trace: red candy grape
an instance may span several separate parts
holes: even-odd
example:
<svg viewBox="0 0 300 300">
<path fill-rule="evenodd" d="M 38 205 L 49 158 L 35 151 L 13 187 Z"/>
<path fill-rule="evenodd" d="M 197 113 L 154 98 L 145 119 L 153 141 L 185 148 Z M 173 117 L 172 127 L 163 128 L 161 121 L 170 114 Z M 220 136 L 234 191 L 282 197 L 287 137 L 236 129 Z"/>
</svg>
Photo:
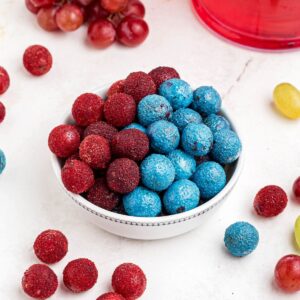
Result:
<svg viewBox="0 0 300 300">
<path fill-rule="evenodd" d="M 84 138 L 92 134 L 101 136 L 108 140 L 110 142 L 115 134 L 119 131 L 114 127 L 110 125 L 105 122 L 101 121 L 97 122 L 96 122 L 90 125 L 85 129 L 84 134 L 83 133 Z"/>
<path fill-rule="evenodd" d="M 132 47 L 136 46 L 142 43 L 147 37 L 149 33 L 149 28 L 146 22 L 142 19 L 131 16 L 127 16 L 129 17 L 125 17 L 119 25 L 117 29 L 117 33 L 118 41 L 123 44 L 127 46 Z"/>
<path fill-rule="evenodd" d="M 115 41 L 116 37 L 116 31 L 112 23 L 107 20 L 103 19 L 100 20 L 96 21 L 95 21 L 90 24 L 88 28 L 88 41 L 94 46 L 98 48 L 105 48 L 109 46 Z"/>
<path fill-rule="evenodd" d="M 145 14 L 145 8 L 143 4 L 140 1 L 136 0 L 130 0 L 126 8 L 122 11 L 122 14 L 125 16 L 133 16 L 141 18 L 144 18 Z"/>
<path fill-rule="evenodd" d="M 158 67 L 149 72 L 149 74 L 155 83 L 158 89 L 163 82 L 173 78 L 180 78 L 180 77 L 177 71 L 173 68 L 169 67 L 165 67 L 161 66 L 162 67 Z"/>
<path fill-rule="evenodd" d="M 118 294 L 113 292 L 108 292 L 110 293 L 106 293 L 98 297 L 96 300 L 124 300 L 126 299 L 122 296 Z"/>
<path fill-rule="evenodd" d="M 293 191 L 296 198 L 300 198 L 300 177 L 298 177 L 295 181 L 293 185 Z"/>
<path fill-rule="evenodd" d="M 124 86 L 125 80 L 119 80 L 117 81 L 111 85 L 109 89 L 108 88 L 107 96 L 109 97 L 116 93 L 123 93 L 124 91 Z"/>
<path fill-rule="evenodd" d="M 126 8 L 128 1 L 129 0 L 99 0 L 102 7 L 109 12 L 114 13 L 120 12 L 124 10 Z"/>
<path fill-rule="evenodd" d="M 44 30 L 49 31 L 55 31 L 59 29 L 56 22 L 56 14 L 58 9 L 55 7 L 46 7 L 40 9 L 37 15 L 37 19 L 38 23 Z"/>
<path fill-rule="evenodd" d="M 0 95 L 5 93 L 9 87 L 10 83 L 10 78 L 7 72 L 4 68 L 0 66 Z"/>
<path fill-rule="evenodd" d="M 0 103 L 0 123 L 2 123 L 4 119 L 6 114 L 6 110 L 4 105 L 1 101 Z"/>
<path fill-rule="evenodd" d="M 32 2 L 32 0 L 25 0 L 25 4 L 27 8 L 31 13 L 36 14 L 38 13 L 39 9 L 39 8 L 34 6 Z"/>
<path fill-rule="evenodd" d="M 68 3 L 67 3 L 60 8 L 56 14 L 56 21 L 58 26 L 61 30 L 66 32 L 71 31 L 73 31 L 77 29 L 83 24 L 84 20 L 84 16 L 79 6 L 74 4 Z"/>
</svg>

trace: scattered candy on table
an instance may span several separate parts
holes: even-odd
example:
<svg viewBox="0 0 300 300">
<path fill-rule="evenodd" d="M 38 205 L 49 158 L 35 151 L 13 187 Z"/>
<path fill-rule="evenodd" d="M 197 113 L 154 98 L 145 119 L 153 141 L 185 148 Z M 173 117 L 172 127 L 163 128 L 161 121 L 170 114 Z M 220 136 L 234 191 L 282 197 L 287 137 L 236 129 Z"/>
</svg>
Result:
<svg viewBox="0 0 300 300">
<path fill-rule="evenodd" d="M 0 149 L 0 173 L 1 175 L 4 170 L 6 166 L 6 157 L 3 151 Z"/>
<path fill-rule="evenodd" d="M 6 92 L 10 85 L 10 78 L 8 73 L 4 68 L 0 66 L 0 95 L 4 94 Z"/>
</svg>

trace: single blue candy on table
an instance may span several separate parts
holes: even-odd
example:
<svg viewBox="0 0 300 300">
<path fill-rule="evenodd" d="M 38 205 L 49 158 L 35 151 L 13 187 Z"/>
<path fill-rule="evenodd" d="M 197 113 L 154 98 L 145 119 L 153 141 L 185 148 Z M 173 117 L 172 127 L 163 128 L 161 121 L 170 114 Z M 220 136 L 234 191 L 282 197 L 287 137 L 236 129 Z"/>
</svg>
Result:
<svg viewBox="0 0 300 300">
<path fill-rule="evenodd" d="M 191 181 L 186 179 L 182 179 L 175 182 L 171 185 L 165 193 L 163 197 L 163 201 L 166 211 L 170 214 L 175 214 L 184 212 L 192 209 L 198 206 L 200 198 L 200 193 L 198 188 L 195 183 Z"/>
<path fill-rule="evenodd" d="M 191 87 L 188 83 L 183 80 L 177 78 L 173 78 L 166 81 L 161 84 L 159 88 L 159 94 L 167 99 L 170 103 L 174 110 L 187 107 L 192 103 L 193 99 L 193 92 Z"/>
<path fill-rule="evenodd" d="M 175 178 L 176 180 L 183 179 L 188 179 L 193 175 L 196 170 L 196 161 L 193 156 L 190 155 L 178 149 L 169 153 L 167 157 L 169 158 L 173 165 L 175 169 Z"/>
<path fill-rule="evenodd" d="M 160 120 L 153 123 L 147 128 L 147 134 L 150 140 L 150 145 L 152 149 L 159 153 L 166 154 L 176 149 L 178 146 L 180 142 L 180 135 L 177 127 L 172 123 L 164 120 Z"/>
<path fill-rule="evenodd" d="M 221 108 L 221 98 L 219 94 L 213 87 L 207 86 L 202 86 L 195 90 L 193 95 L 193 99 L 192 108 L 199 112 L 201 114 L 205 116 L 207 116 L 211 114 L 215 114 L 219 112 Z"/>
<path fill-rule="evenodd" d="M 146 134 L 146 128 L 145 128 L 141 125 L 137 123 L 132 123 L 130 124 L 123 129 L 123 130 L 130 129 L 135 129 L 139 130 L 144 133 Z"/>
<path fill-rule="evenodd" d="M 208 200 L 212 198 L 222 190 L 226 184 L 226 174 L 222 166 L 218 163 L 211 161 L 207 161 L 209 162 L 204 162 L 200 164 L 197 168 L 195 173 L 192 179 L 196 184 L 199 189 L 201 194 L 201 198 Z"/>
<path fill-rule="evenodd" d="M 165 155 L 157 154 L 152 154 L 145 158 L 142 162 L 140 166 L 141 178 L 143 185 L 150 189 L 154 191 L 162 191 L 166 189 L 171 185 L 175 178 L 175 169 L 173 165 L 169 159 Z"/>
<path fill-rule="evenodd" d="M 142 125 L 146 127 L 155 122 L 159 120 L 167 120 L 172 117 L 173 110 L 171 104 L 164 97 L 154 94 L 153 95 L 149 95 L 145 97 L 140 101 L 138 105 L 137 112 L 138 119 L 141 124 Z"/>
<path fill-rule="evenodd" d="M 182 133 L 181 142 L 181 144 L 183 148 L 188 154 L 196 156 L 203 156 L 207 154 L 208 154 L 211 149 L 213 142 L 213 135 L 210 129 L 206 125 L 202 124 L 189 123 L 184 129 Z"/>
<path fill-rule="evenodd" d="M 128 194 L 123 197 L 123 203 L 125 211 L 129 216 L 144 217 L 154 217 L 158 216 L 161 212 L 162 208 L 161 200 L 158 194 L 143 187 L 138 187 Z"/>
<path fill-rule="evenodd" d="M 224 117 L 219 115 L 214 114 L 210 114 L 209 116 L 204 119 L 204 124 L 210 128 L 213 133 L 223 129 L 230 129 L 230 124 L 228 120 Z"/>
<path fill-rule="evenodd" d="M 233 162 L 239 157 L 242 147 L 241 142 L 239 138 L 236 133 L 231 130 L 227 129 L 223 129 L 218 131 L 214 134 L 214 143 L 213 148 L 211 152 L 212 158 L 216 161 L 222 164 L 229 164 Z"/>
<path fill-rule="evenodd" d="M 3 172 L 6 166 L 6 158 L 4 153 L 0 148 L 0 174 Z"/>
<path fill-rule="evenodd" d="M 171 119 L 171 122 L 181 131 L 190 123 L 194 123 L 198 124 L 202 123 L 202 118 L 198 112 L 189 108 L 181 108 L 174 112 Z"/>
<path fill-rule="evenodd" d="M 225 232 L 224 241 L 226 247 L 230 253 L 234 256 L 241 257 L 245 256 L 249 254 L 256 249 L 259 241 L 259 234 L 257 230 L 254 226 L 247 222 L 236 222 L 228 227 Z"/>
</svg>

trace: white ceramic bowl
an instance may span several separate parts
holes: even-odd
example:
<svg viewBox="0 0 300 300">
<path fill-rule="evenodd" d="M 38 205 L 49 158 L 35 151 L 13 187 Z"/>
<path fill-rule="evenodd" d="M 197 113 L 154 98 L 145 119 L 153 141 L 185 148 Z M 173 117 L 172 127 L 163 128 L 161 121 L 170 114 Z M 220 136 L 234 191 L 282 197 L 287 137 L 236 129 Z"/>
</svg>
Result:
<svg viewBox="0 0 300 300">
<path fill-rule="evenodd" d="M 229 179 L 223 190 L 212 199 L 198 207 L 189 211 L 174 215 L 147 218 L 143 217 L 134 217 L 111 212 L 94 205 L 81 196 L 72 193 L 66 190 L 61 179 L 61 161 L 54 155 L 51 156 L 52 164 L 54 171 L 59 182 L 63 189 L 88 219 L 96 224 L 103 229 L 111 233 L 121 236 L 134 239 L 149 240 L 168 238 L 183 234 L 197 227 L 204 222 L 207 218 L 212 217 L 213 213 L 222 201 L 226 199 L 237 182 L 242 170 L 243 160 L 243 151 L 238 160 L 232 164 L 227 172 Z M 94 92 L 104 97 L 108 86 L 106 86 Z M 232 129 L 238 133 L 237 129 L 232 123 L 228 114 L 223 111 L 223 115 L 231 122 Z M 70 123 L 70 115 L 63 119 L 61 123 Z"/>
</svg>

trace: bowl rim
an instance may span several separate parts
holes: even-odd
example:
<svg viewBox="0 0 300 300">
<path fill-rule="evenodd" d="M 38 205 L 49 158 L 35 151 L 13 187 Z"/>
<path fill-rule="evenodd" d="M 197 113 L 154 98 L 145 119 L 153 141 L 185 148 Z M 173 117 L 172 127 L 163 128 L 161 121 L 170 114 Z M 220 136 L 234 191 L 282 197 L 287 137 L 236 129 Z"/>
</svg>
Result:
<svg viewBox="0 0 300 300">
<path fill-rule="evenodd" d="M 240 176 L 242 171 L 244 160 L 244 152 L 242 147 L 240 155 L 236 162 L 236 167 L 230 179 L 225 186 L 215 197 L 193 209 L 182 213 L 171 215 L 155 217 L 138 217 L 125 215 L 106 210 L 93 204 L 82 196 L 68 191 L 64 186 L 61 177 L 61 167 L 59 161 L 55 154 L 51 153 L 51 164 L 57 179 L 61 187 L 74 202 L 89 212 L 97 216 L 116 223 L 120 223 L 137 226 L 157 226 L 170 225 L 193 219 L 209 211 L 222 202 L 234 187 Z M 241 140 L 241 136 L 228 114 L 226 109 L 222 108 L 221 111 L 224 116 L 228 119 L 234 132 L 236 132 Z M 103 95 L 110 85 L 104 85 L 99 88 L 92 91 L 92 93 Z M 70 113 L 64 115 L 64 122 L 70 118 Z"/>
</svg>

